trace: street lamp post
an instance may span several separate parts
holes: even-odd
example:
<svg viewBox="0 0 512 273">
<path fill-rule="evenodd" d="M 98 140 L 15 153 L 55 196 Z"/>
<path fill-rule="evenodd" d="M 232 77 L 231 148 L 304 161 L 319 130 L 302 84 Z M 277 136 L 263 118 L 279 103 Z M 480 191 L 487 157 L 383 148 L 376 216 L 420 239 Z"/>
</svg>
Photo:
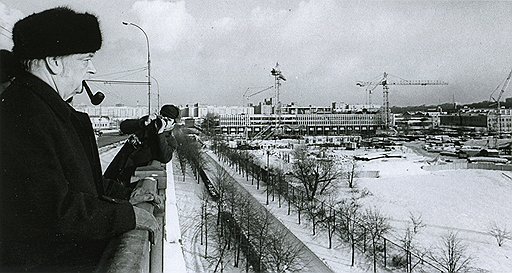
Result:
<svg viewBox="0 0 512 273">
<path fill-rule="evenodd" d="M 157 79 L 155 77 L 151 76 L 151 77 L 157 84 L 157 112 L 158 110 L 159 108 L 160 110 L 160 96 L 159 83 Z"/>
<path fill-rule="evenodd" d="M 146 33 L 141 27 L 136 24 L 129 22 L 124 22 L 123 20 L 122 24 L 125 25 L 130 25 L 135 27 L 142 31 L 146 39 L 147 45 L 147 63 L 148 73 L 147 77 L 148 93 L 148 114 L 151 114 L 151 70 L 150 66 L 151 62 L 150 57 L 150 50 L 149 39 Z"/>
</svg>

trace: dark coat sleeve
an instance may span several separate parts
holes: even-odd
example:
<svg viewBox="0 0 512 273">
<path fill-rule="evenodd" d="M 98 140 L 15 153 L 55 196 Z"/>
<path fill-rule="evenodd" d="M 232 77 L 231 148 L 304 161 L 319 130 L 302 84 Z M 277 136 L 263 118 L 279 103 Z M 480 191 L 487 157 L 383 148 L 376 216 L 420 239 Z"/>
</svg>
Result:
<svg viewBox="0 0 512 273">
<path fill-rule="evenodd" d="M 173 136 L 171 131 L 167 131 L 160 134 L 153 132 L 148 138 L 150 145 L 151 152 L 154 160 L 157 160 L 163 163 L 168 163 L 172 159 L 173 153 L 176 148 L 176 141 Z"/>
<path fill-rule="evenodd" d="M 148 116 L 145 116 L 139 119 L 129 119 L 123 120 L 120 124 L 120 131 L 124 134 L 132 134 L 137 132 L 145 127 L 145 120 L 146 120 Z"/>
<path fill-rule="evenodd" d="M 103 184 L 106 196 L 116 199 L 127 200 L 129 200 L 131 195 L 132 189 L 125 186 L 120 183 L 119 181 L 112 179 L 103 178 Z"/>
<path fill-rule="evenodd" d="M 2 175 L 2 205 L 12 210 L 9 217 L 2 212 L 6 226 L 2 226 L 20 239 L 40 238 L 55 239 L 59 237 L 77 240 L 106 239 L 135 228 L 135 217 L 133 208 L 129 202 L 104 199 L 98 192 L 91 167 L 87 162 L 87 157 L 78 136 L 69 121 L 54 114 L 43 106 L 30 104 L 25 107 L 38 114 L 23 112 L 16 115 L 5 116 L 2 120 L 2 167 L 4 171 Z"/>
</svg>

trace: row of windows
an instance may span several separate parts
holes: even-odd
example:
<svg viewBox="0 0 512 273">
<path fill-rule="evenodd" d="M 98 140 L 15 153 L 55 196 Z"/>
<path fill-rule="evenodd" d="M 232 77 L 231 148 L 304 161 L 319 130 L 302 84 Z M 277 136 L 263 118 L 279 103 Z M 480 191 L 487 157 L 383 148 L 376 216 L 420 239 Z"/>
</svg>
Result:
<svg viewBox="0 0 512 273">
<path fill-rule="evenodd" d="M 286 131 L 303 131 L 301 132 L 310 131 L 351 131 L 356 130 L 354 131 L 367 130 L 373 130 L 377 128 L 378 127 L 370 126 L 359 126 L 347 127 L 341 126 L 343 127 L 310 127 L 302 129 L 297 129 L 285 128 Z M 247 128 L 247 131 L 252 132 L 250 131 L 258 132 L 265 129 L 266 128 L 260 127 L 252 127 L 254 128 L 249 127 L 245 128 L 246 127 L 224 127 L 223 126 L 222 131 L 233 131 L 244 132 Z"/>
<path fill-rule="evenodd" d="M 300 125 L 309 126 L 339 126 L 362 125 L 376 125 L 374 126 L 380 125 L 380 121 L 355 121 L 333 122 L 313 122 L 315 121 L 307 122 L 298 122 L 282 121 L 278 124 L 288 125 L 292 125 L 296 126 Z M 276 122 L 258 122 L 248 123 L 245 121 L 226 121 L 220 120 L 220 127 L 227 126 L 262 126 L 266 125 L 277 124 Z"/>
<path fill-rule="evenodd" d="M 237 115 L 220 116 L 220 126 L 246 126 L 257 125 L 276 124 L 278 121 L 280 124 L 301 125 L 313 125 L 311 126 L 320 125 L 338 126 L 357 125 L 378 125 L 382 122 L 378 115 L 361 115 L 348 114 L 344 115 L 331 115 L 327 116 L 311 115 L 302 115 L 281 117 L 280 119 L 275 116 L 261 117 L 253 117 Z"/>
</svg>

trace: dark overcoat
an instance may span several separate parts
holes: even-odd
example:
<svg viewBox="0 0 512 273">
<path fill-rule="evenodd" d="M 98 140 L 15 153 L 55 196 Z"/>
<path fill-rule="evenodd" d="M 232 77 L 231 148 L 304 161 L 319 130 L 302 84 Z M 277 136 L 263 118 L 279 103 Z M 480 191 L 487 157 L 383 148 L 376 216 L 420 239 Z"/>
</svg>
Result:
<svg viewBox="0 0 512 273">
<path fill-rule="evenodd" d="M 120 125 L 120 130 L 125 134 L 133 134 L 125 143 L 113 159 L 105 171 L 104 177 L 116 180 L 126 186 L 130 186 L 130 179 L 134 174 L 137 167 L 145 166 L 155 160 L 165 164 L 170 161 L 177 146 L 177 142 L 171 130 L 158 134 L 157 126 L 155 126 L 155 120 L 146 126 L 145 123 L 149 116 L 145 116 L 139 119 L 132 119 L 124 120 Z"/>
<path fill-rule="evenodd" d="M 123 189 L 102 179 L 100 163 L 93 130 L 88 115 L 75 110 L 59 96 L 55 90 L 35 76 L 26 73 L 16 78 L 15 82 L 0 96 L 0 263 L 3 268 L 18 268 L 30 270 L 51 269 L 53 265 L 72 266 L 84 257 L 90 256 L 96 258 L 103 251 L 105 244 L 110 238 L 135 228 L 135 217 L 133 208 L 129 202 L 121 199 L 126 198 L 128 193 Z"/>
</svg>

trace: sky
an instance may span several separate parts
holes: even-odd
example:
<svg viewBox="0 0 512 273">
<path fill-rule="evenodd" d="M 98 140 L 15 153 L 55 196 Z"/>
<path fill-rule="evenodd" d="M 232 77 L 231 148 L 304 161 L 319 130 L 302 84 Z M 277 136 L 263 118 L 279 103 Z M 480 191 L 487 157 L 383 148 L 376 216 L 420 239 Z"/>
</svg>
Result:
<svg viewBox="0 0 512 273">
<path fill-rule="evenodd" d="M 89 1 L 71 0 L 0 0 L 0 48 L 11 49 L 10 31 L 16 21 L 35 12 L 64 5 L 79 11 L 92 13 L 99 17 L 104 42 L 93 61 L 97 70 L 94 79 L 112 80 L 147 81 L 147 48 L 145 36 L 137 27 L 122 25 L 123 21 L 131 22 L 141 27 L 149 37 L 151 66 L 151 104 L 156 105 L 159 94 L 161 102 L 182 105 L 194 103 L 217 105 L 240 105 L 276 96 L 273 88 L 248 98 L 244 97 L 274 85 L 274 79 L 270 72 L 277 62 L 286 79 L 280 87 L 280 98 L 283 103 L 324 106 L 334 101 L 339 103 L 362 104 L 368 101 L 365 89 L 355 85 L 357 81 L 377 81 L 386 72 L 390 74 L 389 80 L 440 80 L 450 83 L 445 86 L 390 86 L 389 97 L 391 106 L 434 104 L 449 102 L 466 103 L 487 100 L 498 85 L 504 82 L 512 67 L 512 2 L 480 1 L 407 1 L 269 0 L 265 1 L 249 0 L 191 0 L 171 1 L 157 0 Z M 90 83 L 93 91 L 103 90 L 107 97 L 104 104 L 147 105 L 148 91 L 146 86 L 109 85 L 101 83 Z M 376 87 L 370 101 L 377 104 L 382 104 L 382 87 Z M 75 101 L 87 103 L 86 95 L 79 95 Z M 511 97 L 511 90 L 505 90 L 502 98 Z"/>
</svg>

